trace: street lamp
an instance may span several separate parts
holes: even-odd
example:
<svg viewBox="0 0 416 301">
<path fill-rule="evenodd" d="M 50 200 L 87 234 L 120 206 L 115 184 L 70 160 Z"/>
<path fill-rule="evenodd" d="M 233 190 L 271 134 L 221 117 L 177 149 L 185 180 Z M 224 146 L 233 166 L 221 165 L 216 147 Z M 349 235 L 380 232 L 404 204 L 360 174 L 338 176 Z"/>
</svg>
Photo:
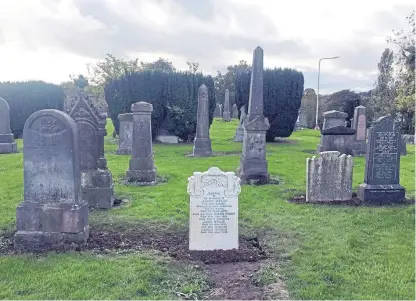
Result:
<svg viewBox="0 0 416 301">
<path fill-rule="evenodd" d="M 317 95 L 316 108 L 316 124 L 315 129 L 318 130 L 319 130 L 318 120 L 318 116 L 319 100 L 319 93 L 320 75 L 320 65 L 322 60 L 326 60 L 339 58 L 339 56 L 335 56 L 337 57 L 333 57 L 323 58 L 319 59 L 318 77 Z"/>
</svg>

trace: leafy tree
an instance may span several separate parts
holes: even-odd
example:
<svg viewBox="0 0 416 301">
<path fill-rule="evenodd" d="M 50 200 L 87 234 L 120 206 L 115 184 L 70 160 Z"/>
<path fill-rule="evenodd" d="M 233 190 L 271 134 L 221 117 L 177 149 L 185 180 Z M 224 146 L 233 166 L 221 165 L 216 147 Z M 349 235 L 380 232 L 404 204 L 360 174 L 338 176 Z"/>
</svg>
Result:
<svg viewBox="0 0 416 301">
<path fill-rule="evenodd" d="M 355 107 L 359 106 L 361 98 L 356 92 L 349 90 L 341 90 L 330 95 L 328 100 L 326 101 L 324 106 L 326 111 L 335 110 L 347 113 L 348 117 L 347 116 L 348 122 L 354 115 L 354 111 Z"/>
<path fill-rule="evenodd" d="M 188 72 L 193 73 L 191 74 L 195 74 L 198 73 L 199 65 L 199 63 L 191 62 L 186 62 L 186 63 L 188 66 Z"/>
<path fill-rule="evenodd" d="M 177 71 L 175 67 L 174 67 L 172 62 L 167 59 L 159 58 L 159 59 L 153 62 L 147 62 L 149 63 L 142 62 L 140 63 L 141 67 L 141 70 L 149 70 L 165 72 L 169 73 Z M 140 71 L 140 69 L 138 70 L 132 70 L 129 72 L 133 72 Z"/>
</svg>

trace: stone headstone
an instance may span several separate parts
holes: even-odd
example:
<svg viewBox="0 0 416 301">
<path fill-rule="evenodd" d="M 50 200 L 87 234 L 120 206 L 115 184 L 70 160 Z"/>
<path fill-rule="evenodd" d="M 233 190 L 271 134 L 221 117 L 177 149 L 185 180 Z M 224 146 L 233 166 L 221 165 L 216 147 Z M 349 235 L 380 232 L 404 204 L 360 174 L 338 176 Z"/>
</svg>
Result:
<svg viewBox="0 0 416 301">
<path fill-rule="evenodd" d="M 243 105 L 240 109 L 240 115 L 239 126 L 237 127 L 234 139 L 234 142 L 242 142 L 244 138 L 244 130 L 243 125 L 244 119 L 246 115 L 245 110 L 245 106 Z"/>
<path fill-rule="evenodd" d="M 14 139 L 14 135 L 11 133 L 10 124 L 10 109 L 8 103 L 4 99 L 0 97 L 0 154 L 17 153 L 17 145 Z"/>
<path fill-rule="evenodd" d="M 308 127 L 307 118 L 307 114 L 306 109 L 302 108 L 300 108 L 298 114 L 298 128 L 303 129 Z"/>
<path fill-rule="evenodd" d="M 351 155 L 341 154 L 337 151 L 330 151 L 326 152 L 321 152 L 319 157 L 308 158 L 306 171 L 307 177 L 306 181 L 307 183 L 306 202 L 320 202 L 343 201 L 348 201 L 352 199 L 353 158 Z"/>
<path fill-rule="evenodd" d="M 263 108 L 263 49 L 257 46 L 253 53 L 253 60 L 251 76 L 248 113 L 244 120 L 244 134 L 242 155 L 240 161 L 240 165 L 237 171 L 237 175 L 241 178 L 241 183 L 246 184 L 254 180 L 258 184 L 265 184 L 269 182 L 268 164 L 266 158 L 266 132 L 269 128 L 268 118 L 264 117 Z"/>
<path fill-rule="evenodd" d="M 414 145 L 415 143 L 415 135 L 413 135 L 403 134 L 402 136 L 406 143 L 407 144 L 409 144 Z"/>
<path fill-rule="evenodd" d="M 230 121 L 231 121 L 230 105 L 229 96 L 229 91 L 227 88 L 225 91 L 225 96 L 223 110 L 223 121 L 229 122 Z"/>
<path fill-rule="evenodd" d="M 133 113 L 133 141 L 132 156 L 129 163 L 129 169 L 127 172 L 127 178 L 129 182 L 148 183 L 154 183 L 156 180 L 156 168 L 154 164 L 154 160 L 152 146 L 151 115 L 153 108 L 152 104 L 145 102 L 139 102 L 132 104 L 131 109 Z"/>
<path fill-rule="evenodd" d="M 196 136 L 194 140 L 193 155 L 195 157 L 207 157 L 212 155 L 211 141 L 209 137 L 209 108 L 208 93 L 208 89 L 205 84 L 204 84 L 199 87 L 198 92 L 197 124 Z"/>
<path fill-rule="evenodd" d="M 215 109 L 214 114 L 214 118 L 222 118 L 221 108 L 221 104 L 217 103 Z"/>
<path fill-rule="evenodd" d="M 348 116 L 348 114 L 340 111 L 332 110 L 333 111 L 328 111 L 323 114 L 324 118 L 324 120 L 322 130 L 328 129 L 332 127 L 341 126 L 345 126 L 345 121 Z"/>
<path fill-rule="evenodd" d="M 235 103 L 232 107 L 232 118 L 238 119 L 238 109 L 236 104 Z"/>
<path fill-rule="evenodd" d="M 168 129 L 167 128 L 167 120 L 165 119 L 162 123 L 158 132 L 158 133 L 155 138 L 155 141 L 157 141 L 161 143 L 172 144 L 178 144 L 179 142 L 179 137 L 170 133 Z"/>
<path fill-rule="evenodd" d="M 204 172 L 194 172 L 193 176 L 188 179 L 188 184 L 187 191 L 190 196 L 190 214 L 189 247 L 190 250 L 223 250 L 238 249 L 238 196 L 241 190 L 240 185 L 240 179 L 232 172 L 223 172 L 215 166 Z"/>
<path fill-rule="evenodd" d="M 105 126 L 105 114 L 100 113 L 98 100 L 94 95 L 86 93 L 84 90 L 77 90 L 72 93 L 68 93 L 65 102 L 65 109 L 69 115 L 77 123 L 80 153 L 81 186 L 82 196 L 89 204 L 90 208 L 109 209 L 113 206 L 114 200 L 114 187 L 111 173 L 106 167 L 106 160 L 104 156 L 104 136 L 106 135 Z"/>
<path fill-rule="evenodd" d="M 407 148 L 406 141 L 402 135 L 401 137 L 401 141 L 400 154 L 404 156 L 408 155 L 407 154 Z"/>
<path fill-rule="evenodd" d="M 133 125 L 133 114 L 131 113 L 127 113 L 123 114 L 119 114 L 118 117 L 120 125 L 119 126 L 119 144 L 118 149 L 116 152 L 117 155 L 123 155 L 130 154 L 132 153 L 132 149 Z"/>
<path fill-rule="evenodd" d="M 367 124 L 366 115 L 366 108 L 363 106 L 359 106 L 355 108 L 354 113 L 354 117 L 351 122 L 351 128 L 356 130 L 355 139 L 354 143 L 353 144 L 353 152 L 354 156 L 356 156 L 365 155 L 367 147 L 367 143 L 366 141 L 367 135 L 367 131 L 366 122 Z"/>
<path fill-rule="evenodd" d="M 74 244 L 81 245 L 85 243 L 89 235 L 88 214 L 88 203 L 81 198 L 81 181 L 78 138 L 78 131 L 77 126 L 70 116 L 61 111 L 48 109 L 35 112 L 26 121 L 23 132 L 24 147 L 23 151 L 24 169 L 24 201 L 16 208 L 16 224 L 17 232 L 14 237 L 14 245 L 17 250 L 23 250 L 34 251 L 59 248 L 66 244 Z"/>
<path fill-rule="evenodd" d="M 359 186 L 357 194 L 360 199 L 369 203 L 382 204 L 393 202 L 399 202 L 405 200 L 405 190 L 400 184 L 400 150 L 401 144 L 400 131 L 399 127 L 390 116 L 385 116 L 378 119 L 373 124 L 369 132 L 366 157 L 366 165 L 365 170 L 364 183 Z"/>
<path fill-rule="evenodd" d="M 353 129 L 343 126 L 335 126 L 337 127 L 332 127 L 321 131 L 321 140 L 318 146 L 318 152 L 337 151 L 342 154 L 353 155 L 353 147 L 355 139 L 355 135 L 356 131 Z"/>
</svg>

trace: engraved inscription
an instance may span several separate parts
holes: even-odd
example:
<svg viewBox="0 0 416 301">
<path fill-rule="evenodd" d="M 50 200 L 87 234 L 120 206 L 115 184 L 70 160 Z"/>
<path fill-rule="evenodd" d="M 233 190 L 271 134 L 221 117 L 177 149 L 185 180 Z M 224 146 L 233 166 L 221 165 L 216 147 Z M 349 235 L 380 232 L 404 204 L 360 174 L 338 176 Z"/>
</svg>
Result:
<svg viewBox="0 0 416 301">
<path fill-rule="evenodd" d="M 374 179 L 382 179 L 397 180 L 397 172 L 398 138 L 396 132 L 375 132 L 374 143 L 374 148 L 372 170 L 372 174 Z"/>
</svg>

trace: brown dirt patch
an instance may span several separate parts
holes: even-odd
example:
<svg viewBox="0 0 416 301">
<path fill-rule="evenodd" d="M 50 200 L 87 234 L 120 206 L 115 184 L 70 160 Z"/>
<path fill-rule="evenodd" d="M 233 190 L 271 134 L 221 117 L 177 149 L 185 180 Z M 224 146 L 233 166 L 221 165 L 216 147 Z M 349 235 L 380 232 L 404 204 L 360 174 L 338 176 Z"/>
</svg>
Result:
<svg viewBox="0 0 416 301">
<path fill-rule="evenodd" d="M 307 196 L 303 195 L 294 196 L 292 199 L 288 200 L 289 202 L 303 204 L 301 203 L 309 204 L 330 205 L 335 205 L 356 206 L 363 206 L 376 207 L 381 206 L 373 203 L 371 203 L 365 202 L 359 199 L 358 198 L 356 193 L 352 193 L 352 199 L 350 200 L 345 201 L 335 200 L 327 202 L 306 202 L 306 197 Z M 382 204 L 387 205 L 404 205 L 415 204 L 415 200 L 410 200 L 408 199 L 404 201 L 397 203 L 398 202 L 389 204 L 382 201 L 381 202 Z"/>
</svg>

